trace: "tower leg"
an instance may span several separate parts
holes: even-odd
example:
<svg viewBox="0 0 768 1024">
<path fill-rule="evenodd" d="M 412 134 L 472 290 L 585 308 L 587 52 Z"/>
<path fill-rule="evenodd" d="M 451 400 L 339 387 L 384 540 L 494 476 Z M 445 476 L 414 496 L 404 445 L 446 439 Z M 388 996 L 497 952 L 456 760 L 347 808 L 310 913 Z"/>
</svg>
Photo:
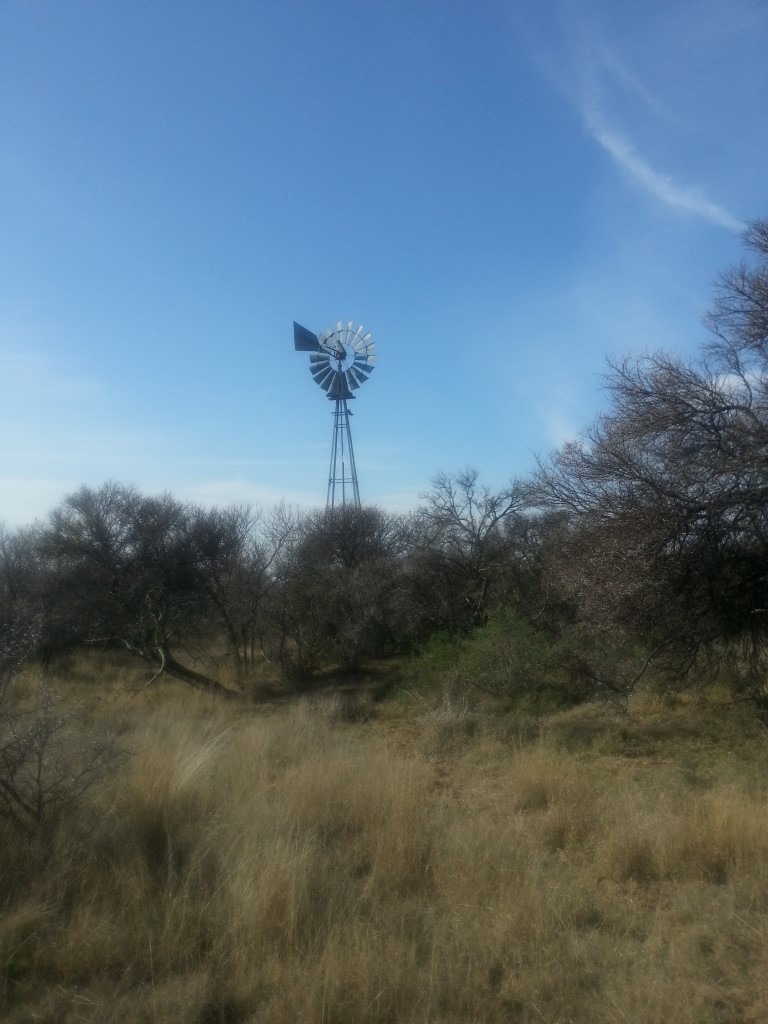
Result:
<svg viewBox="0 0 768 1024">
<path fill-rule="evenodd" d="M 361 503 L 354 456 L 350 423 L 350 415 L 345 398 L 337 398 L 335 402 L 332 444 L 326 508 L 333 508 L 338 504 L 342 506 L 349 504 L 359 507 Z"/>
</svg>

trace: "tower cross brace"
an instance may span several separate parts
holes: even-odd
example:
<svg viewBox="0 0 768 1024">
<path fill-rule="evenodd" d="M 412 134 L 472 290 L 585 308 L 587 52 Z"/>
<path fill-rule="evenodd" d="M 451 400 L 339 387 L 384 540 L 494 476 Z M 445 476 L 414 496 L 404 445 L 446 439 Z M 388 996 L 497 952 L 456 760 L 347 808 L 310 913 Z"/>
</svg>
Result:
<svg viewBox="0 0 768 1024">
<path fill-rule="evenodd" d="M 351 412 L 348 408 L 346 398 L 336 398 L 333 414 L 334 419 L 326 509 L 333 509 L 338 504 L 344 505 L 351 504 L 357 507 L 361 505 L 350 423 Z"/>
</svg>

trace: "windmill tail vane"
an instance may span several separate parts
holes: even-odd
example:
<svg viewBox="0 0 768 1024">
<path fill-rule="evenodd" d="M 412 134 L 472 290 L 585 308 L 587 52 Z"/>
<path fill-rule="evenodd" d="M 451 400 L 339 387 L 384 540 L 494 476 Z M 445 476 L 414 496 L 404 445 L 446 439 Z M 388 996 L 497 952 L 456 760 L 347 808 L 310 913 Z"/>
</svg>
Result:
<svg viewBox="0 0 768 1024">
<path fill-rule="evenodd" d="M 360 325 L 355 328 L 352 320 L 345 325 L 340 320 L 335 328 L 331 326 L 317 334 L 294 322 L 294 350 L 309 353 L 309 368 L 314 380 L 334 404 L 333 418 L 334 422 L 326 508 L 349 504 L 361 506 L 349 418 L 352 414 L 347 407 L 347 401 L 356 397 L 353 393 L 367 380 L 375 367 L 375 347 L 370 334 Z"/>
</svg>

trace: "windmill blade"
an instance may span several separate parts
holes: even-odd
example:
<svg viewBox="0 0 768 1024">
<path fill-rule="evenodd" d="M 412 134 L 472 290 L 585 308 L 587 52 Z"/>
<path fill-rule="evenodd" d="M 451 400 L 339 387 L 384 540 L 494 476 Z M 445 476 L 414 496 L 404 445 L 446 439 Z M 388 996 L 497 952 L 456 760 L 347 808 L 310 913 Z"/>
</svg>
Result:
<svg viewBox="0 0 768 1024">
<path fill-rule="evenodd" d="M 348 386 L 352 389 L 356 389 L 360 387 L 360 382 L 357 378 L 357 376 L 353 368 L 350 367 L 349 369 L 345 371 Z"/>
<path fill-rule="evenodd" d="M 353 321 L 349 321 L 347 324 L 345 341 L 347 345 L 350 345 L 350 337 L 352 333 L 353 327 Z"/>
<path fill-rule="evenodd" d="M 317 351 L 320 344 L 318 337 L 310 331 L 294 321 L 293 323 L 294 329 L 294 340 L 295 350 L 300 351 Z"/>
<path fill-rule="evenodd" d="M 350 345 L 354 346 L 354 345 L 357 340 L 361 335 L 363 330 L 363 326 L 359 325 L 356 330 L 354 335 L 350 341 Z"/>
<path fill-rule="evenodd" d="M 309 368 L 313 378 L 317 379 L 325 375 L 331 368 L 329 362 L 327 361 L 322 363 L 310 364 Z"/>
<path fill-rule="evenodd" d="M 334 377 L 328 392 L 329 398 L 348 398 L 352 397 L 346 379 L 344 371 L 334 371 Z"/>
<path fill-rule="evenodd" d="M 318 374 L 315 378 L 316 383 L 325 391 L 328 392 L 334 380 L 336 371 L 329 368 L 322 374 Z"/>
<path fill-rule="evenodd" d="M 336 355 L 339 351 L 340 346 L 335 334 L 333 327 L 329 325 L 326 331 L 326 336 L 325 347 Z"/>
<path fill-rule="evenodd" d="M 375 353 L 375 344 L 370 338 L 370 333 L 368 336 L 368 341 L 362 338 L 357 341 L 352 347 L 356 353 Z"/>
<path fill-rule="evenodd" d="M 371 372 L 374 367 L 370 365 L 364 359 L 358 358 L 354 360 L 352 365 L 356 371 L 361 372 L 367 375 Z"/>
<path fill-rule="evenodd" d="M 328 362 L 310 365 L 310 371 L 312 375 L 316 379 L 323 376 L 332 369 Z"/>
<path fill-rule="evenodd" d="M 316 382 L 320 388 L 326 392 L 328 392 L 333 380 L 333 376 L 330 372 L 324 376 L 320 378 L 316 378 Z"/>
<path fill-rule="evenodd" d="M 324 375 L 333 370 L 328 359 L 324 362 L 310 365 L 310 371 L 312 375 L 316 380 L 323 377 Z"/>
<path fill-rule="evenodd" d="M 310 364 L 310 371 L 314 379 L 319 383 L 330 373 L 333 372 L 329 359 L 325 356 L 324 361 L 313 364 Z"/>
</svg>

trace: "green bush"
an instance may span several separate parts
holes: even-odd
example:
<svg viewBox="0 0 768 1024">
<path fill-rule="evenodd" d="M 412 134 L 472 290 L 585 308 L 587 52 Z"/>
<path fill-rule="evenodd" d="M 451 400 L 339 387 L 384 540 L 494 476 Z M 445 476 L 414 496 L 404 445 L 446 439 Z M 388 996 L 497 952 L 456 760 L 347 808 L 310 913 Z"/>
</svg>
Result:
<svg viewBox="0 0 768 1024">
<path fill-rule="evenodd" d="M 547 709 L 571 703 L 581 695 L 573 692 L 557 648 L 549 635 L 512 611 L 506 611 L 493 616 L 486 625 L 467 635 L 458 636 L 437 634 L 426 643 L 415 664 L 415 675 L 421 690 L 439 690 L 465 693 L 474 690 L 501 702 L 503 707 L 511 710 L 533 704 Z"/>
</svg>

